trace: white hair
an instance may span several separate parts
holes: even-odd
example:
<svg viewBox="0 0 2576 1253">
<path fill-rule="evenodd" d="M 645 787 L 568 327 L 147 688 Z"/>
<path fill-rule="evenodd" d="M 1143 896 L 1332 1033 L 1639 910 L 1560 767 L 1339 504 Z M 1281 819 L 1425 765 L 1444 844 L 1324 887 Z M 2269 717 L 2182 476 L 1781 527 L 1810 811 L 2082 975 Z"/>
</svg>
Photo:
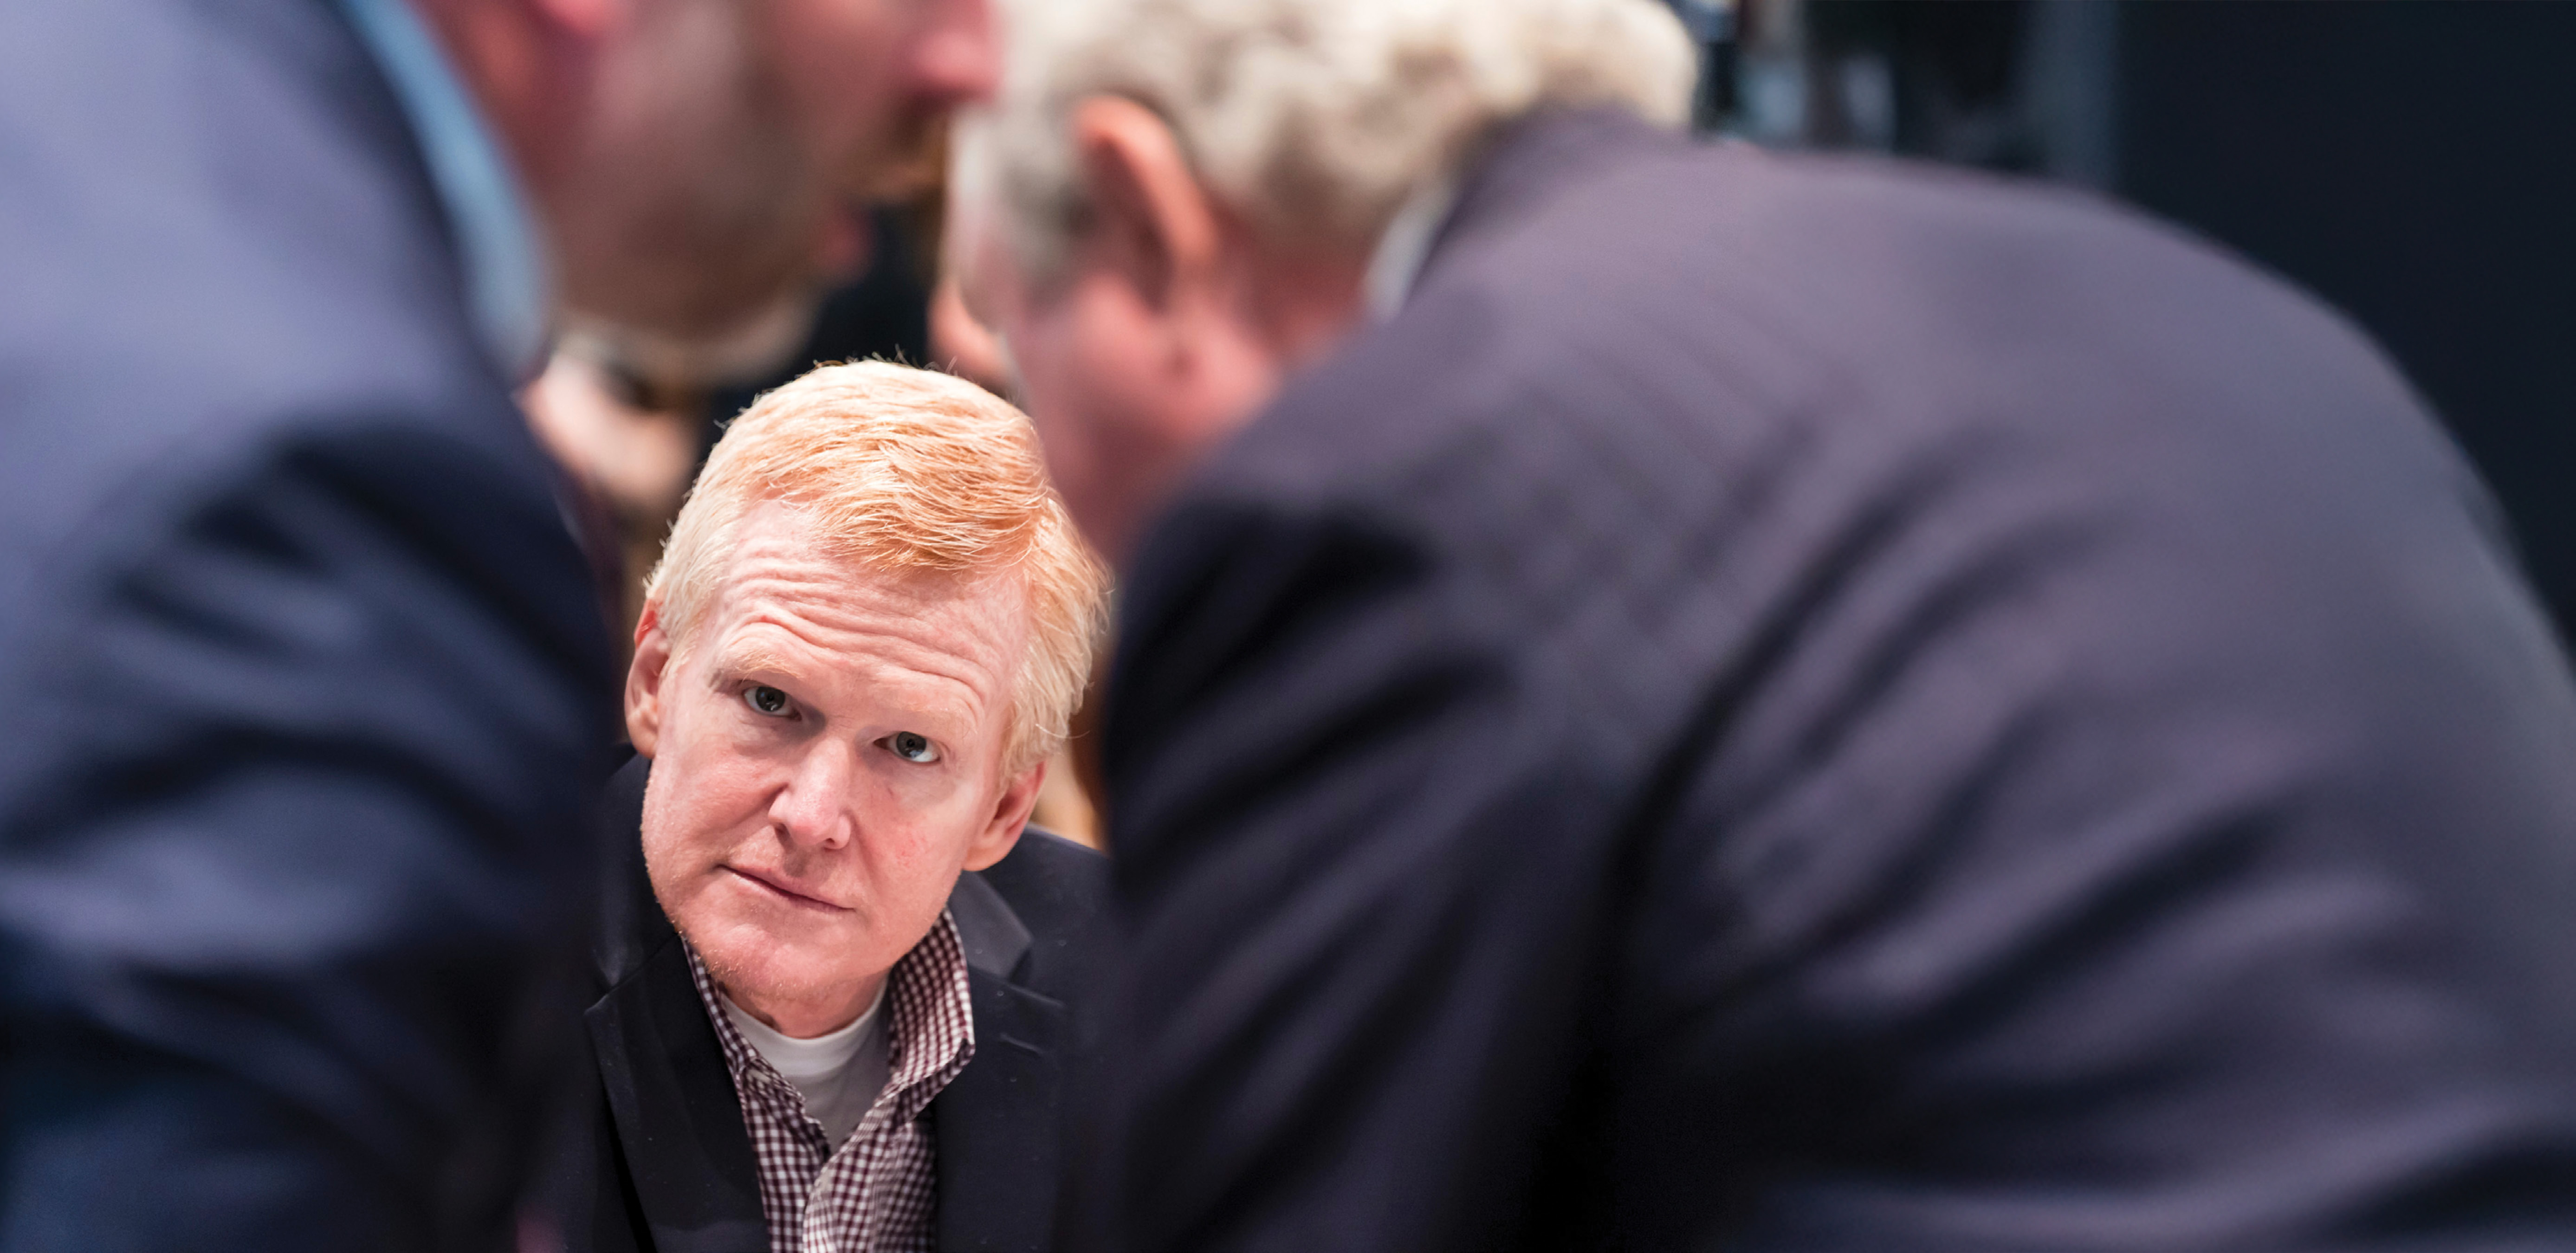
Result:
<svg viewBox="0 0 2576 1253">
<path fill-rule="evenodd" d="M 1208 192 L 1267 237 L 1366 248 L 1417 186 L 1454 172 L 1500 124 L 1544 108 L 1611 105 L 1670 126 L 1685 118 L 1695 65 L 1691 47 L 1677 19 L 1658 0 L 1006 0 L 1007 65 L 999 97 L 968 122 L 959 149 L 956 192 L 969 215 L 1000 210 L 1005 240 L 1021 267 L 1039 279 L 1059 272 L 1086 221 L 1090 202 L 1069 148 L 1070 113 L 1086 97 L 1130 98 L 1162 116 Z"/>
</svg>

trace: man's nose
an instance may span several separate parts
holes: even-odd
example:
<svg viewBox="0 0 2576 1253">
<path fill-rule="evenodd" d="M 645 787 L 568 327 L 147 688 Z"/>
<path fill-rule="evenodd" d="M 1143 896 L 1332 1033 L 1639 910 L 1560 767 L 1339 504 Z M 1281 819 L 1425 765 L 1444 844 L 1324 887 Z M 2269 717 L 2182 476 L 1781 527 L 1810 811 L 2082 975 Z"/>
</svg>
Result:
<svg viewBox="0 0 2576 1253">
<path fill-rule="evenodd" d="M 771 820 L 794 846 L 835 850 L 848 844 L 853 834 L 851 797 L 858 781 L 856 753 L 847 745 L 818 740 L 800 758 L 785 784 L 775 796 L 770 812 Z"/>
<path fill-rule="evenodd" d="M 994 16 L 988 0 L 933 0 L 932 12 L 913 53 L 912 75 L 919 95 L 943 105 L 959 105 L 988 99 L 998 87 L 1001 55 Z"/>
</svg>

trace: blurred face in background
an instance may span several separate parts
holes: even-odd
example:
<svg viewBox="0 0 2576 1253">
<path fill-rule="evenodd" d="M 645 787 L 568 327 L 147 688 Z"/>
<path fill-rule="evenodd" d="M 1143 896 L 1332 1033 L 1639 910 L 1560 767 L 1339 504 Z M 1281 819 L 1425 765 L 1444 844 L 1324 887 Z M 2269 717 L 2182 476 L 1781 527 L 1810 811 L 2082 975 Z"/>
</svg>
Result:
<svg viewBox="0 0 2576 1253">
<path fill-rule="evenodd" d="M 1016 374 L 1018 396 L 1041 434 L 1050 476 L 1087 539 L 1114 563 L 1124 564 L 1156 511 L 1194 464 L 1271 400 L 1291 373 L 1326 353 L 1357 321 L 1363 248 L 1283 247 L 1257 237 L 1203 185 L 1168 126 L 1142 104 L 1101 96 L 1074 109 L 1069 143 L 1090 190 L 1086 227 L 1051 273 L 1032 273 L 1016 255 L 982 177 L 962 177 L 952 186 L 951 251 L 971 313 L 1001 333 Z"/>
<path fill-rule="evenodd" d="M 991 92 L 998 67 L 987 0 L 629 0 L 622 26 L 591 61 L 581 124 L 535 188 L 550 224 L 568 311 L 578 320 L 680 341 L 721 339 L 776 315 L 781 303 L 804 301 L 851 258 L 855 215 L 868 203 L 905 192 L 931 174 L 936 139 L 950 110 Z"/>
<path fill-rule="evenodd" d="M 1041 434 L 1049 475 L 1086 537 L 1111 561 L 1120 562 L 1162 484 L 1179 475 L 1190 451 L 1175 434 L 1189 411 L 1206 405 L 1168 365 L 1174 354 L 1167 337 L 1158 332 L 1156 302 L 1139 293 L 1112 268 L 1078 263 L 1069 273 L 1033 282 L 982 220 L 960 217 L 952 237 L 972 260 L 961 288 L 973 315 L 999 333 L 1014 373 L 1012 389 Z"/>
</svg>

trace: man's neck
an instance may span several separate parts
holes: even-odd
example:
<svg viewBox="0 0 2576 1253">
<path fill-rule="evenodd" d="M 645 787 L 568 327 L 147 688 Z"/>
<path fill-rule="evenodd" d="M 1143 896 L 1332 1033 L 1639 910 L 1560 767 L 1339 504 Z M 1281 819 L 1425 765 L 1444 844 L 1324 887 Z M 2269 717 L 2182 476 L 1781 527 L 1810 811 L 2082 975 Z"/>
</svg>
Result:
<svg viewBox="0 0 2576 1253">
<path fill-rule="evenodd" d="M 736 1006 L 762 1024 L 792 1039 L 811 1039 L 827 1035 L 856 1021 L 875 1004 L 888 976 L 884 971 L 858 983 L 810 998 L 766 996 L 729 982 L 718 980 L 718 989 Z"/>
<path fill-rule="evenodd" d="M 1264 404 L 1289 378 L 1326 356 L 1363 323 L 1367 308 L 1364 287 L 1369 258 L 1346 250 L 1324 247 L 1267 248 L 1252 244 L 1243 250 L 1235 313 L 1267 355 L 1273 372 L 1261 398 Z M 1253 415 L 1245 411 L 1231 426 Z"/>
</svg>

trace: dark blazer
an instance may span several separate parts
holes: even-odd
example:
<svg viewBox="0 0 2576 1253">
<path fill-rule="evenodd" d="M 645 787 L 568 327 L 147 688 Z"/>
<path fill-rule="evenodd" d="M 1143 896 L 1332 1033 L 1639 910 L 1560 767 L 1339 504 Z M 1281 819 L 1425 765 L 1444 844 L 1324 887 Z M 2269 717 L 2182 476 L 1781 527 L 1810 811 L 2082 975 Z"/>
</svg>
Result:
<svg viewBox="0 0 2576 1253">
<path fill-rule="evenodd" d="M 594 875 L 583 833 L 613 737 L 613 671 L 598 602 L 539 450 L 471 331 L 448 227 L 390 89 L 329 0 L 101 0 L 0 6 L 0 987 L 0 1246 L 15 1251 L 465 1249 L 504 1244 L 534 1122 L 543 985 L 575 972 L 574 902 Z"/>
<path fill-rule="evenodd" d="M 2083 196 L 1889 166 L 1697 146 L 1611 114 L 1527 123 L 1474 169 L 1408 304 L 1300 378 L 1187 482 L 1128 570 L 1106 736 L 1115 872 L 1133 967 L 1110 1246 L 1121 1249 L 2314 1250 L 2576 1248 L 2576 689 L 2469 469 L 2376 350 L 2330 311 L 2201 243 Z"/>
<path fill-rule="evenodd" d="M 719 1042 L 689 974 L 684 947 L 651 892 L 638 839 L 648 760 L 637 757 L 612 779 L 602 814 L 617 845 L 594 957 L 595 996 L 584 1015 L 598 1075 L 556 1187 L 565 1199 L 567 1253 L 766 1253 L 770 1246 L 751 1145 Z M 1086 1055 L 1095 1032 L 1089 1018 L 1108 888 L 1105 861 L 1097 853 L 1032 827 L 1007 857 L 984 871 L 963 873 L 949 903 L 969 964 L 975 1044 L 973 1060 L 929 1105 L 937 1161 L 936 1248 L 946 1250 L 1042 1250 L 1050 1246 L 1062 1170 L 1060 1106 L 1068 1064 Z"/>
</svg>

